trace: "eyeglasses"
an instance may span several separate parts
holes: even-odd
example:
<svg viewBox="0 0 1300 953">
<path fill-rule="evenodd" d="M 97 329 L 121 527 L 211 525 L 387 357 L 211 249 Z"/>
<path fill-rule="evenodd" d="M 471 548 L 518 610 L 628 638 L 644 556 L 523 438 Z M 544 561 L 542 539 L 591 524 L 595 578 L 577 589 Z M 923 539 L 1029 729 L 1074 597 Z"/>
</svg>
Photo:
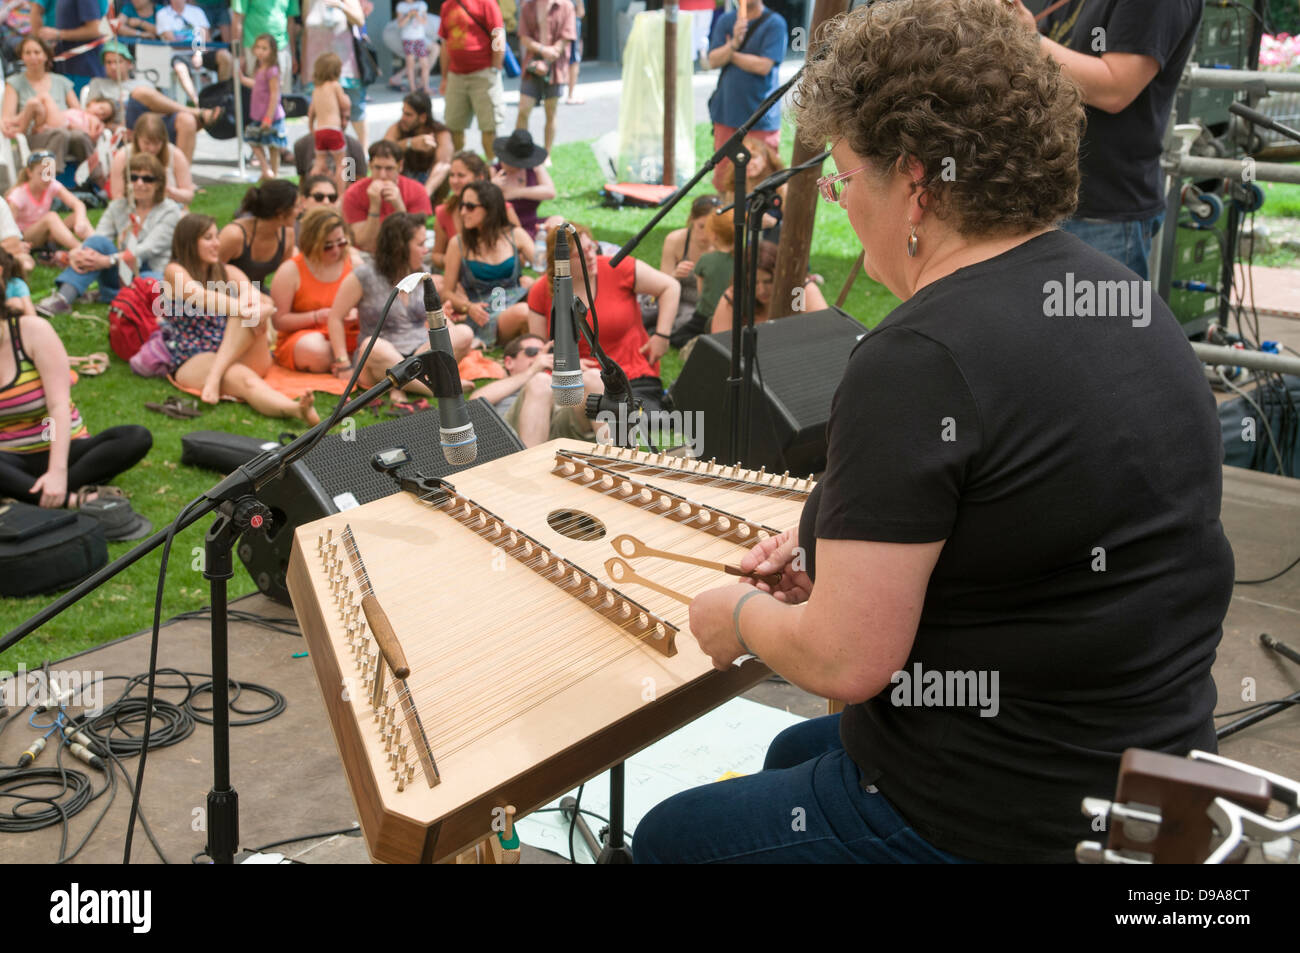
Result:
<svg viewBox="0 0 1300 953">
<path fill-rule="evenodd" d="M 311 192 L 310 197 L 314 200 L 323 203 L 334 203 L 337 199 L 337 193 L 331 193 Z"/>
<path fill-rule="evenodd" d="M 349 243 L 348 239 L 344 238 L 333 242 L 326 242 L 322 245 L 323 250 L 331 250 L 335 248 L 340 248 L 347 247 Z"/>
<path fill-rule="evenodd" d="M 461 201 L 460 206 L 462 210 L 470 211 L 484 207 L 482 204 L 465 201 Z"/>
<path fill-rule="evenodd" d="M 818 179 L 817 184 L 818 190 L 826 201 L 837 204 L 843 194 L 847 179 L 856 174 L 865 170 L 869 167 L 865 165 L 855 169 L 829 176 L 824 176 Z"/>
<path fill-rule="evenodd" d="M 155 184 L 158 180 L 158 178 L 154 176 L 145 174 L 138 174 L 132 173 L 129 178 L 133 182 L 142 182 L 148 184 Z"/>
</svg>

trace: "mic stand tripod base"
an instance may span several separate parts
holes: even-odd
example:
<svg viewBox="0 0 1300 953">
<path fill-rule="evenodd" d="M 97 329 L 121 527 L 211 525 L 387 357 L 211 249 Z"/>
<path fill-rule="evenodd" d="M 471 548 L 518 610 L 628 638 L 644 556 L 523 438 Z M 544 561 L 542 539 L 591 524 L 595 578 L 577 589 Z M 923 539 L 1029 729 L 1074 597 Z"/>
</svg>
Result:
<svg viewBox="0 0 1300 953">
<path fill-rule="evenodd" d="M 578 801 L 571 797 L 566 797 L 560 801 L 560 809 L 565 818 L 571 822 L 586 842 L 591 853 L 596 856 L 596 864 L 630 864 L 634 863 L 631 848 L 624 842 L 624 782 L 625 764 L 621 762 L 610 769 L 610 826 L 604 830 L 600 839 L 595 836 L 579 811 Z"/>
</svg>

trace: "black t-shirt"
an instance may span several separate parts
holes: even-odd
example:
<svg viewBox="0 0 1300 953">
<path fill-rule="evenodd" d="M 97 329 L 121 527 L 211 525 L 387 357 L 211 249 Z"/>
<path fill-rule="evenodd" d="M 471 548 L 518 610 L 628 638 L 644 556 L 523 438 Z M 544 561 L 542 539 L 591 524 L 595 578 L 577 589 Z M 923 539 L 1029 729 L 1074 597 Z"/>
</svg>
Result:
<svg viewBox="0 0 1300 953">
<path fill-rule="evenodd" d="M 1165 133 L 1178 83 L 1193 46 L 1205 0 L 1075 0 L 1047 18 L 1043 31 L 1048 37 L 1077 52 L 1099 56 L 1105 52 L 1139 54 L 1155 58 L 1161 71 L 1127 108 L 1115 115 L 1088 105 L 1087 126 L 1080 148 L 1082 183 L 1077 217 L 1116 221 L 1137 221 L 1151 218 L 1164 210 L 1163 177 L 1159 163 Z"/>
<path fill-rule="evenodd" d="M 828 468 L 804 509 L 799 535 L 814 573 L 816 538 L 913 543 L 947 540 L 929 581 L 916 638 L 904 670 L 920 687 L 938 673 L 984 672 L 991 705 L 968 694 L 966 706 L 897 705 L 926 698 L 900 681 L 843 713 L 840 738 L 862 771 L 929 843 L 962 857 L 993 862 L 1070 861 L 1076 841 L 1095 838 L 1080 810 L 1082 797 L 1112 797 L 1121 753 L 1130 746 L 1182 754 L 1193 748 L 1215 751 L 1213 661 L 1232 587 L 1233 558 L 1220 523 L 1222 445 L 1214 400 L 1182 331 L 1164 303 L 1152 296 L 1143 318 L 1060 316 L 1067 296 L 1081 314 L 1085 286 L 1102 293 L 1108 312 L 1122 303 L 1103 282 L 1136 282 L 1125 268 L 1065 233 L 1053 231 L 925 287 L 857 343 L 834 399 L 828 430 Z M 862 651 L 871 652 L 872 632 L 862 632 Z"/>
</svg>

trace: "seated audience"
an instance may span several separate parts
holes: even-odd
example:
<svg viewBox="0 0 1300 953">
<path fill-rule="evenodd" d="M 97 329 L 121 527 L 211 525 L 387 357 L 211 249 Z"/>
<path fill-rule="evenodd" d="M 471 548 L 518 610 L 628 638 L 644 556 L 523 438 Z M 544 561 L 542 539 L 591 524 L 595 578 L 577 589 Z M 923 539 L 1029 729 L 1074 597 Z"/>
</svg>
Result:
<svg viewBox="0 0 1300 953">
<path fill-rule="evenodd" d="M 384 305 L 396 284 L 409 274 L 423 270 L 422 262 L 427 228 L 422 217 L 406 213 L 398 213 L 386 219 L 380 229 L 373 264 L 364 262 L 343 279 L 329 317 L 329 338 L 333 359 L 330 370 L 342 377 L 350 377 L 354 362 L 365 349 L 379 323 Z M 430 344 L 422 289 L 409 295 L 399 294 L 359 379 L 361 387 L 370 387 L 382 379 L 386 370 L 413 354 L 427 350 Z M 470 351 L 474 335 L 470 328 L 464 323 L 450 325 L 449 332 L 457 361 Z M 355 310 L 359 315 L 359 337 L 354 349 L 347 348 L 344 318 Z M 407 388 L 426 395 L 430 390 L 417 382 Z"/>
<path fill-rule="evenodd" d="M 298 213 L 294 225 L 295 245 L 300 235 L 303 216 L 316 207 L 327 207 L 338 211 L 340 207 L 340 194 L 333 175 L 320 174 L 301 176 L 299 187 Z"/>
<path fill-rule="evenodd" d="M 166 174 L 166 197 L 187 208 L 196 193 L 189 161 L 181 150 L 169 147 L 164 120 L 156 113 L 144 113 L 137 119 L 130 138 L 113 156 L 109 178 L 109 195 L 115 198 L 127 194 L 125 187 L 125 171 L 131 156 L 140 153 L 155 155 Z"/>
<path fill-rule="evenodd" d="M 0 321 L 0 380 L 9 382 L 0 392 L 0 495 L 47 508 L 77 508 L 101 495 L 121 495 L 121 491 L 104 485 L 142 460 L 153 444 L 149 430 L 137 425 L 114 426 L 92 436 L 70 395 L 71 383 L 68 353 L 50 322 L 29 314 Z"/>
<path fill-rule="evenodd" d="M 664 389 L 659 374 L 659 360 L 668 347 L 669 328 L 677 308 L 680 286 L 673 278 L 633 258 L 626 258 L 616 269 L 610 266 L 608 257 L 599 254 L 598 245 L 587 226 L 574 225 L 579 238 L 570 237 L 574 297 L 589 305 L 582 269 L 585 260 L 598 320 L 598 340 L 604 352 L 627 373 L 633 395 L 648 412 L 664 408 Z M 548 233 L 548 276 L 533 283 L 526 300 L 513 307 L 512 312 L 523 311 L 530 334 L 550 340 L 551 284 L 554 277 L 556 229 Z M 545 402 L 545 410 L 534 408 L 532 418 L 527 406 L 521 408 L 521 437 L 529 420 L 550 419 L 551 393 L 548 381 L 546 387 L 525 388 L 524 400 Z M 648 334 L 642 320 L 639 293 L 657 298 L 660 322 L 654 334 Z M 582 358 L 592 358 L 586 340 L 579 338 L 579 353 Z M 581 244 L 581 258 L 575 243 Z M 590 383 L 584 375 L 590 393 Z"/>
<path fill-rule="evenodd" d="M 88 238 L 93 232 L 86 213 L 86 206 L 54 178 L 55 158 L 49 151 L 31 152 L 25 167 L 19 174 L 18 183 L 7 195 L 7 200 L 24 240 L 38 249 L 53 241 L 67 249 L 78 248 L 81 239 Z M 51 209 L 56 198 L 72 211 L 62 217 Z"/>
<path fill-rule="evenodd" d="M 183 213 L 179 205 L 165 197 L 162 170 L 157 158 L 147 153 L 137 153 L 130 161 L 131 198 L 122 197 L 111 202 L 104 212 L 95 231 L 82 246 L 71 252 L 68 265 L 56 280 L 56 291 L 40 303 L 41 312 L 48 315 L 68 312 L 75 301 L 98 282 L 102 299 L 109 302 L 124 281 L 129 285 L 137 274 L 160 279 L 170 256 L 173 233 Z"/>
<path fill-rule="evenodd" d="M 705 195 L 693 200 L 685 227 L 671 231 L 665 238 L 661 258 L 661 271 L 676 278 L 681 286 L 678 313 L 674 321 L 674 332 L 686 323 L 694 312 L 699 293 L 694 270 L 701 256 L 713 249 L 713 237 L 710 223 L 721 203 L 717 195 Z"/>
<path fill-rule="evenodd" d="M 0 246 L 0 281 L 3 285 L 7 315 L 24 314 L 35 316 L 37 312 L 32 302 L 30 289 L 25 280 L 27 271 L 22 262 Z"/>
<path fill-rule="evenodd" d="M 93 153 L 93 142 L 85 132 L 67 128 L 62 119 L 65 110 L 81 108 L 70 78 L 54 72 L 54 55 L 50 47 L 34 34 L 23 38 L 19 50 L 25 70 L 8 77 L 4 83 L 3 99 L 0 103 L 0 128 L 7 137 L 25 133 L 31 150 L 49 153 L 53 157 L 55 173 L 63 173 L 68 157 L 79 163 Z"/>
<path fill-rule="evenodd" d="M 778 249 L 776 244 L 764 241 L 760 244 L 755 291 L 755 323 L 761 323 L 773 318 L 795 313 L 797 303 L 771 302 Z M 729 286 L 718 302 L 711 321 L 710 334 L 728 330 L 732 327 L 734 300 L 734 289 Z M 808 275 L 802 288 L 802 307 L 797 308 L 798 313 L 803 313 L 825 309 L 828 305 L 814 276 Z"/>
<path fill-rule="evenodd" d="M 200 391 L 201 400 L 214 405 L 222 396 L 238 398 L 268 417 L 301 419 L 310 426 L 319 422 L 311 390 L 294 400 L 271 387 L 262 379 L 273 364 L 268 342 L 269 316 L 274 307 L 266 296 L 257 292 L 239 268 L 220 262 L 220 240 L 217 225 L 212 217 L 191 213 L 180 220 L 173 236 L 172 261 L 166 266 L 165 285 L 180 292 L 160 320 L 164 341 L 175 363 L 174 378 L 184 388 Z M 196 315 L 183 303 L 198 297 L 204 304 Z"/>
<path fill-rule="evenodd" d="M 528 447 L 558 438 L 589 439 L 594 435 L 594 422 L 587 418 L 584 407 L 557 407 L 553 405 L 550 372 L 553 366 L 552 342 L 529 332 L 507 343 L 504 352 L 503 363 L 508 377 L 482 385 L 471 394 L 471 399 L 484 399 L 492 404 Z M 583 382 L 587 393 L 603 394 L 603 384 L 595 360 L 583 359 Z"/>
<path fill-rule="evenodd" d="M 18 226 L 8 203 L 4 198 L 0 198 L 0 246 L 22 264 L 25 273 L 30 273 L 35 266 L 35 261 L 31 253 L 31 245 L 23 239 L 22 233 Z"/>
<path fill-rule="evenodd" d="M 542 201 L 554 199 L 557 194 L 553 181 L 546 169 L 541 167 L 548 154 L 544 148 L 535 145 L 527 129 L 516 129 L 510 136 L 497 138 L 493 145 L 498 160 L 491 174 L 491 180 L 502 192 L 506 200 L 513 204 L 521 225 L 530 235 L 535 235 L 540 221 L 538 207 Z"/>
<path fill-rule="evenodd" d="M 343 217 L 348 224 L 353 226 L 353 237 L 359 249 L 373 254 L 381 220 L 396 212 L 409 212 L 427 217 L 433 214 L 428 194 L 419 183 L 402 174 L 403 154 L 401 147 L 389 140 L 381 139 L 372 144 L 369 149 L 370 175 L 352 184 L 344 192 L 342 209 Z"/>
<path fill-rule="evenodd" d="M 750 192 L 765 179 L 778 171 L 785 169 L 786 165 L 772 145 L 758 136 L 751 134 L 743 141 L 751 156 L 746 166 L 746 191 Z M 721 170 L 719 190 L 724 203 L 730 203 L 734 200 L 735 177 L 735 165 L 727 161 Z M 779 242 L 780 220 L 769 214 L 764 214 L 762 238 L 767 241 Z M 783 184 L 776 191 L 784 199 L 787 185 Z"/>
<path fill-rule="evenodd" d="M 286 180 L 274 179 L 249 188 L 233 221 L 220 230 L 221 260 L 236 266 L 252 281 L 265 288 L 267 280 L 295 250 L 294 226 L 297 219 L 299 192 L 294 184 Z"/>
<path fill-rule="evenodd" d="M 486 346 L 493 346 L 498 339 L 508 340 L 524 330 L 527 316 L 515 312 L 498 328 L 502 313 L 526 294 L 532 279 L 521 275 L 524 264 L 533 258 L 534 241 L 522 227 L 509 225 L 502 191 L 490 182 L 472 182 L 464 187 L 460 198 L 461 230 L 449 243 L 443 279 L 447 300 L 457 313 L 455 320 L 468 320 L 476 338 Z"/>
<path fill-rule="evenodd" d="M 89 85 L 89 97 L 108 99 L 115 104 L 125 102 L 124 114 L 113 118 L 121 121 L 127 129 L 133 129 L 141 116 L 149 111 L 161 116 L 169 140 L 191 161 L 194 153 L 197 132 L 218 119 L 223 111 L 221 107 L 203 109 L 183 105 L 171 99 L 145 79 L 131 76 L 134 60 L 130 50 L 117 41 L 110 41 L 102 47 L 101 54 L 107 76 L 93 78 Z"/>
<path fill-rule="evenodd" d="M 450 192 L 446 200 L 435 208 L 435 241 L 432 251 L 432 262 L 435 268 L 444 269 L 446 251 L 450 238 L 456 235 L 459 227 L 458 220 L 459 196 L 465 185 L 476 180 L 488 181 L 489 177 L 489 167 L 483 158 L 473 151 L 463 150 L 455 154 L 450 164 L 447 180 Z M 512 205 L 507 201 L 506 206 L 508 219 L 512 225 L 520 225 L 518 217 Z"/>
<path fill-rule="evenodd" d="M 386 131 L 384 138 L 395 142 L 404 149 L 403 173 L 423 185 L 430 198 L 437 193 L 447 179 L 454 150 L 451 133 L 447 126 L 433 118 L 430 98 L 427 93 L 418 90 L 403 97 L 401 118 Z"/>
<path fill-rule="evenodd" d="M 316 153 L 313 134 L 309 132 L 296 140 L 292 148 L 294 166 L 300 179 L 311 174 Z M 365 178 L 368 169 L 366 151 L 359 141 L 349 132 L 345 131 L 345 159 L 350 161 L 352 177 Z M 332 178 L 343 175 L 343 169 L 333 167 L 329 168 L 326 173 Z"/>
<path fill-rule="evenodd" d="M 201 68 L 216 71 L 219 81 L 228 81 L 233 71 L 233 59 L 229 50 L 209 48 L 211 24 L 201 8 L 184 0 L 170 0 L 169 4 L 159 7 L 155 22 L 159 38 L 175 45 L 184 44 L 188 49 L 176 52 L 172 59 L 172 68 L 191 102 L 197 104 L 199 100 L 191 70 Z"/>
<path fill-rule="evenodd" d="M 329 372 L 333 356 L 327 334 L 329 315 L 342 283 L 360 259 L 354 263 L 345 224 L 340 214 L 332 208 L 317 208 L 307 213 L 302 222 L 298 251 L 276 271 L 271 288 L 271 296 L 276 309 L 274 321 L 277 332 L 275 358 L 278 363 L 293 370 L 318 373 Z M 347 321 L 348 353 L 354 349 L 358 330 L 355 315 Z"/>
<path fill-rule="evenodd" d="M 686 323 L 676 327 L 672 333 L 670 344 L 680 349 L 697 336 L 708 332 L 719 300 L 734 280 L 734 220 L 729 214 L 715 215 L 709 217 L 707 223 L 713 246 L 712 250 L 701 256 L 694 269 L 693 283 L 695 287 L 696 307 Z"/>
</svg>

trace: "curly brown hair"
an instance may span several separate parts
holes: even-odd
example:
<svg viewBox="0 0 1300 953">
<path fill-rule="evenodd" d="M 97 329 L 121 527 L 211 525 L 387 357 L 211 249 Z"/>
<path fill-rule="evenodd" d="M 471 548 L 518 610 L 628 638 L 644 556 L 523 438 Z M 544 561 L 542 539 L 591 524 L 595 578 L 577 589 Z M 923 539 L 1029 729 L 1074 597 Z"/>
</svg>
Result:
<svg viewBox="0 0 1300 953">
<path fill-rule="evenodd" d="M 800 134 L 814 148 L 843 139 L 884 177 L 913 157 L 924 170 L 919 184 L 930 196 L 929 208 L 965 236 L 1016 234 L 1048 227 L 1074 213 L 1079 185 L 1078 152 L 1084 117 L 1079 90 L 1052 59 L 1042 54 L 1037 35 L 1024 27 L 1003 0 L 896 0 L 861 8 L 828 22 L 819 36 L 829 54 L 808 64 L 794 96 Z"/>
</svg>

